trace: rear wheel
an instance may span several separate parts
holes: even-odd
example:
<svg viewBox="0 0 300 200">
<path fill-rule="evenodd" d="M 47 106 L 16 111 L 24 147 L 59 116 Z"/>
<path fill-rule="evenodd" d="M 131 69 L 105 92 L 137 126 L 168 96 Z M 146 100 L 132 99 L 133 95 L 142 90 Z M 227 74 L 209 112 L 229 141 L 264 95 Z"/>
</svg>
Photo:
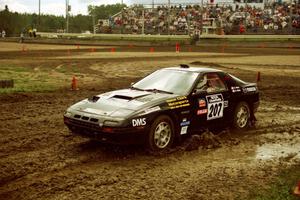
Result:
<svg viewBox="0 0 300 200">
<path fill-rule="evenodd" d="M 172 146 L 174 139 L 174 127 L 172 119 L 166 115 L 162 115 L 155 119 L 151 126 L 147 141 L 148 150 L 152 152 L 163 152 L 167 149 Z"/>
<path fill-rule="evenodd" d="M 234 114 L 234 119 L 233 124 L 236 129 L 240 130 L 244 130 L 248 128 L 250 120 L 250 110 L 248 104 L 245 102 L 240 102 L 236 107 Z"/>
</svg>

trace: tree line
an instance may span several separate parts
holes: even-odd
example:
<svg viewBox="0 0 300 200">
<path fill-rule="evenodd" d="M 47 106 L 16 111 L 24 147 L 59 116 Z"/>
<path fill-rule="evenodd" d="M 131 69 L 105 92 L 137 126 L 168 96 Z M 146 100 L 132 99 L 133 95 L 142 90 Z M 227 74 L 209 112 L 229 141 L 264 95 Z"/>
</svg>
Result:
<svg viewBox="0 0 300 200">
<path fill-rule="evenodd" d="M 46 32 L 63 32 L 66 28 L 66 20 L 65 16 L 59 16 L 44 14 L 39 15 L 35 13 L 32 14 L 26 13 L 11 12 L 7 6 L 5 6 L 5 9 L 0 11 L 0 31 L 5 30 L 7 36 L 18 36 L 22 32 L 28 32 L 29 29 L 37 29 L 37 31 Z M 127 5 L 123 4 L 111 4 L 113 5 L 88 6 L 88 11 L 89 15 L 81 15 L 81 14 L 69 16 L 69 32 L 76 33 L 81 33 L 85 31 L 93 32 L 93 23 L 97 24 L 98 19 L 109 19 L 109 17 L 121 11 Z"/>
</svg>

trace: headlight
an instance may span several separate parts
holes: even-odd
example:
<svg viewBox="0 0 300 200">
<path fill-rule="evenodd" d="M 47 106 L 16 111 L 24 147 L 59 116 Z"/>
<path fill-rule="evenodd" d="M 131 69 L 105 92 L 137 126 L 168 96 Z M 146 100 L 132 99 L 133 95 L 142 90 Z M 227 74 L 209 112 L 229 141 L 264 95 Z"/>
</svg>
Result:
<svg viewBox="0 0 300 200">
<path fill-rule="evenodd" d="M 69 117 L 73 116 L 72 115 L 72 113 L 67 111 L 64 113 L 64 116 Z"/>
<path fill-rule="evenodd" d="M 104 121 L 104 124 L 102 125 L 106 126 L 110 126 L 114 127 L 119 125 L 120 123 L 120 121 L 117 121 L 108 120 Z"/>
</svg>

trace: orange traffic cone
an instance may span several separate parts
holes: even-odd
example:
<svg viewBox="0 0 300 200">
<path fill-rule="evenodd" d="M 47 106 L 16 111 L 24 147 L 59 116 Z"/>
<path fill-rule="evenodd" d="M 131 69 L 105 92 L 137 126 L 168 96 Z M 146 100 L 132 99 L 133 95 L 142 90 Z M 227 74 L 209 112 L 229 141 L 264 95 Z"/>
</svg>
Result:
<svg viewBox="0 0 300 200">
<path fill-rule="evenodd" d="M 155 51 L 154 47 L 152 47 L 148 50 L 153 53 Z"/>
<path fill-rule="evenodd" d="M 77 80 L 75 76 L 73 76 L 71 86 L 71 90 L 79 90 L 77 83 Z"/>
<path fill-rule="evenodd" d="M 297 186 L 295 187 L 294 191 L 294 195 L 299 196 L 300 198 L 300 181 L 299 181 Z"/>
<path fill-rule="evenodd" d="M 257 72 L 256 82 L 259 82 L 261 80 L 260 73 L 261 72 Z"/>
<path fill-rule="evenodd" d="M 180 51 L 180 47 L 179 43 L 176 43 L 175 49 L 176 47 L 176 53 L 179 53 Z"/>
<path fill-rule="evenodd" d="M 220 52 L 223 53 L 225 52 L 225 47 L 223 45 L 220 49 Z"/>
<path fill-rule="evenodd" d="M 111 52 L 113 53 L 117 50 L 115 48 L 111 48 Z"/>
<path fill-rule="evenodd" d="M 27 50 L 25 45 L 23 45 L 22 47 L 22 51 L 24 54 Z"/>
<path fill-rule="evenodd" d="M 265 48 L 267 46 L 263 43 L 262 42 L 259 46 L 259 48 Z"/>
</svg>

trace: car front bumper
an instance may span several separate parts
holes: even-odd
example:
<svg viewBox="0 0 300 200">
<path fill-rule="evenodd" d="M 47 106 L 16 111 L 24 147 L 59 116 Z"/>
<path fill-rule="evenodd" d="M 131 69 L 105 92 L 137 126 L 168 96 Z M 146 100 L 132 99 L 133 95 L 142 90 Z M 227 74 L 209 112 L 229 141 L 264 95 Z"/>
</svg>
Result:
<svg viewBox="0 0 300 200">
<path fill-rule="evenodd" d="M 85 122 L 64 116 L 64 122 L 65 124 L 73 134 L 79 135 L 85 137 L 96 140 L 106 143 L 119 144 L 141 144 L 145 142 L 146 128 L 145 126 L 135 127 L 101 127 L 97 124 L 92 123 L 88 122 Z"/>
</svg>

